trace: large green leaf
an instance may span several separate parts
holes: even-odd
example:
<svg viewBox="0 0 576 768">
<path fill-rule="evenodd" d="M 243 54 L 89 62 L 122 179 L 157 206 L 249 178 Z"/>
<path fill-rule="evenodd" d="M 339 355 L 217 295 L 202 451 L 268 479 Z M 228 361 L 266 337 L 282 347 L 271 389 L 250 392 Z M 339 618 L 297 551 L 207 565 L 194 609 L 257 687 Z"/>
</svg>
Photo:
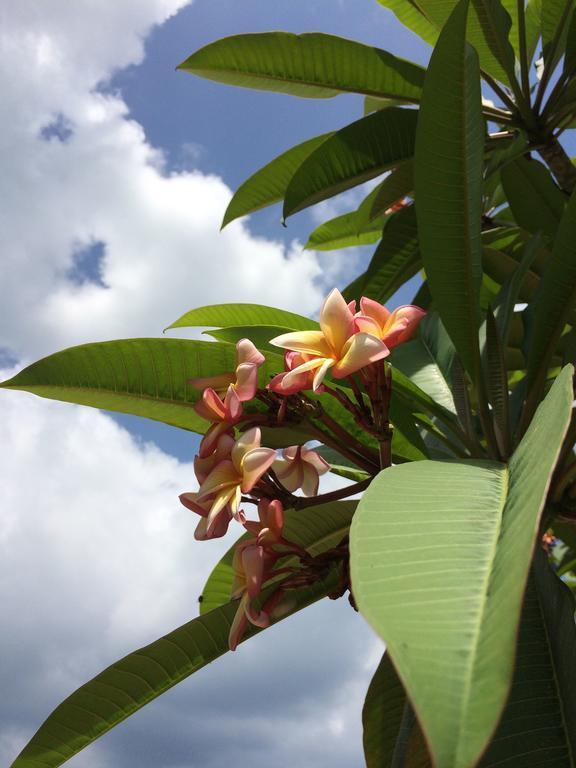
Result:
<svg viewBox="0 0 576 768">
<path fill-rule="evenodd" d="M 24 390 L 46 398 L 85 405 L 112 411 L 137 415 L 203 434 L 210 425 L 196 414 L 192 406 L 200 397 L 201 392 L 188 384 L 189 378 L 212 376 L 235 369 L 235 349 L 232 345 L 207 342 L 164 338 L 160 339 L 135 339 L 86 344 L 59 352 L 34 363 L 0 386 L 7 389 Z M 262 385 L 282 368 L 282 357 L 269 355 L 267 361 L 259 370 Z"/>
<path fill-rule="evenodd" d="M 576 673 L 576 626 L 574 622 L 574 600 L 570 592 L 551 571 L 543 552 L 538 549 L 532 567 L 532 573 L 523 602 L 514 677 L 509 698 L 496 732 L 478 768 L 499 768 L 506 765 L 536 768 L 573 768 L 574 763 L 570 756 L 576 753 L 574 742 L 576 718 L 573 680 Z M 390 768 L 396 740 L 403 720 L 402 715 L 406 700 L 405 692 L 389 658 L 384 655 L 369 687 L 363 711 L 365 753 L 368 768 Z M 410 742 L 417 742 L 419 728 L 416 723 L 408 736 Z M 413 752 L 407 765 L 415 768 Z M 420 759 L 425 766 L 425 758 L 421 749 Z"/>
<path fill-rule="evenodd" d="M 576 626 L 574 622 L 574 599 L 568 588 L 552 572 L 543 551 L 536 550 L 531 576 L 524 601 L 518 644 L 515 674 L 508 702 L 496 734 L 480 764 L 480 768 L 499 768 L 505 765 L 550 768 L 573 768 L 576 751 L 576 696 L 574 686 L 576 671 Z"/>
<path fill-rule="evenodd" d="M 504 82 L 509 81 L 513 71 L 513 51 L 508 40 L 509 34 L 512 44 L 517 50 L 517 12 L 514 4 L 510 2 L 501 3 L 488 0 L 473 0 L 466 33 L 467 38 L 478 52 L 482 68 L 498 79 Z M 457 0 L 378 0 L 381 4 L 393 11 L 402 23 L 432 45 L 436 43 L 440 32 L 457 4 Z"/>
<path fill-rule="evenodd" d="M 387 98 L 396 98 L 417 103 L 424 78 L 424 69 L 416 64 L 397 57 L 385 51 L 350 40 L 321 33 L 308 33 L 299 35 L 283 32 L 271 32 L 232 36 L 215 41 L 196 52 L 179 65 L 179 69 L 216 81 L 238 86 L 279 92 L 301 97 L 324 98 L 348 92 Z"/>
<path fill-rule="evenodd" d="M 519 157 L 503 167 L 501 171 L 501 179 L 507 199 L 517 224 L 531 233 L 541 232 L 552 240 L 554 238 L 565 207 L 566 198 L 557 186 L 545 166 L 536 160 L 530 160 L 525 157 Z"/>
<path fill-rule="evenodd" d="M 574 8 L 574 0 L 542 0 L 541 7 L 541 25 L 544 60 L 547 62 L 548 66 L 553 65 L 559 60 L 564 50 L 569 23 L 570 18 Z"/>
<path fill-rule="evenodd" d="M 418 112 L 414 110 L 390 107 L 360 119 L 338 131 L 313 152 L 297 169 L 286 190 L 284 205 L 285 218 L 307 207 L 369 180 L 413 156 Z"/>
<path fill-rule="evenodd" d="M 572 365 L 561 372 L 508 465 L 485 461 L 425 462 L 392 467 L 381 472 L 361 499 L 351 529 L 351 571 L 353 592 L 359 609 L 382 637 L 411 699 L 438 768 L 473 768 L 495 729 L 506 700 L 512 676 L 517 627 L 535 536 L 554 467 L 569 423 L 572 400 Z M 472 554 L 475 568 L 467 567 Z"/>
<path fill-rule="evenodd" d="M 295 172 L 305 159 L 333 134 L 330 132 L 310 139 L 284 152 L 251 176 L 239 187 L 233 196 L 226 210 L 223 220 L 222 227 L 240 217 L 251 213 L 278 202 L 283 199 L 288 185 Z"/>
<path fill-rule="evenodd" d="M 202 307 L 191 310 L 183 315 L 166 329 L 182 327 L 215 327 L 273 325 L 289 328 L 295 330 L 311 330 L 319 328 L 318 323 L 310 319 L 294 313 L 264 305 L 236 303 L 234 304 L 221 304 Z"/>
<path fill-rule="evenodd" d="M 288 540 L 299 545 L 308 551 L 312 556 L 316 556 L 338 545 L 347 535 L 358 501 L 338 501 L 299 510 L 286 510 L 284 536 Z M 234 578 L 232 563 L 236 542 L 225 554 L 212 571 L 204 587 L 200 604 L 200 613 L 203 615 L 229 602 Z M 295 564 L 299 561 L 295 556 L 286 561 L 286 565 Z M 247 534 L 239 540 L 245 540 L 249 538 Z"/>
<path fill-rule="evenodd" d="M 418 232 L 414 207 L 411 206 L 400 211 L 389 219 L 383 233 L 382 238 L 375 251 L 366 271 L 345 288 L 343 294 L 347 300 L 359 299 L 362 295 L 384 303 L 408 280 L 416 274 L 421 267 L 422 263 L 418 242 Z"/>
<path fill-rule="evenodd" d="M 484 126 L 481 110 L 481 97 L 477 54 L 464 40 L 468 0 L 461 0 L 443 29 L 431 58 L 422 98 L 415 149 L 415 184 L 419 240 L 426 274 L 435 305 L 469 373 L 477 381 L 478 363 L 479 294 L 482 276 L 481 249 L 482 176 L 483 164 Z"/>
<path fill-rule="evenodd" d="M 322 224 L 312 232 L 305 246 L 306 249 L 312 249 L 326 251 L 350 247 L 369 245 L 378 241 L 382 234 L 382 230 L 385 223 L 383 217 L 359 225 L 357 212 L 353 211 L 334 218 Z"/>
<path fill-rule="evenodd" d="M 53 711 L 13 763 L 11 768 L 57 768 L 91 743 L 163 693 L 220 656 L 228 650 L 228 635 L 238 604 L 233 601 L 185 624 L 156 641 L 120 659 L 73 693 Z M 286 615 L 290 615 L 324 596 L 334 585 L 334 578 L 329 577 L 308 588 L 292 592 L 292 599 Z"/>
<path fill-rule="evenodd" d="M 535 392 L 539 391 L 546 377 L 549 364 L 570 314 L 574 310 L 576 303 L 576 190 L 572 195 L 562 218 L 554 243 L 551 256 L 543 275 L 534 302 L 531 344 L 529 349 L 528 370 L 528 381 L 535 384 Z"/>
</svg>

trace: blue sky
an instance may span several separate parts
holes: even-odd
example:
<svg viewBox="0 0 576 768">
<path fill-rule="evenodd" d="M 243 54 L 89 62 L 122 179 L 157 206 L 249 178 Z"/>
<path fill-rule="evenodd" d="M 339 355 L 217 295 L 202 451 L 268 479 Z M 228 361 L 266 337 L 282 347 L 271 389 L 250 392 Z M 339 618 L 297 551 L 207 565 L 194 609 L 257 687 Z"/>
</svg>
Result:
<svg viewBox="0 0 576 768">
<path fill-rule="evenodd" d="M 123 0 L 119 3 L 20 0 L 0 10 L 0 83 L 8 119 L 0 127 L 3 184 L 0 235 L 5 269 L 1 285 L 0 365 L 3 379 L 35 359 L 74 344 L 124 337 L 154 336 L 190 307 L 220 302 L 255 300 L 313 316 L 332 285 L 344 285 L 371 253 L 317 254 L 301 250 L 308 234 L 321 220 L 355 205 L 358 195 L 297 215 L 283 229 L 277 207 L 218 231 L 231 191 L 252 172 L 291 145 L 359 118 L 362 100 L 347 95 L 319 102 L 231 88 L 176 72 L 174 67 L 196 49 L 224 35 L 263 30 L 321 31 L 361 40 L 424 63 L 429 51 L 374 0 Z M 7 765 L 53 707 L 78 685 L 123 655 L 196 616 L 197 600 L 210 569 L 235 538 L 201 544 L 192 540 L 195 522 L 176 497 L 194 485 L 191 461 L 198 440 L 192 435 L 131 417 L 117 417 L 16 392 L 3 392 L 0 398 L 0 599 L 3 609 L 0 679 L 0 764 Z M 369 628 L 344 600 L 324 602 L 255 638 L 152 704 L 70 762 L 75 768 L 218 768 L 229 763 L 244 768 L 300 764 L 308 768 L 351 768 L 362 765 L 360 713 L 363 695 L 382 648 Z"/>
</svg>

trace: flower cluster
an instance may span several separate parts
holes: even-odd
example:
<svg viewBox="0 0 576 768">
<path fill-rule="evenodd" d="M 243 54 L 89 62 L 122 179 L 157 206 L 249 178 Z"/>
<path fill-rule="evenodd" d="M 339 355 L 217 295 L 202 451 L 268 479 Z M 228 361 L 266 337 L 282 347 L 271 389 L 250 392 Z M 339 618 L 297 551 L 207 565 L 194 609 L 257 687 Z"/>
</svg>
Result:
<svg viewBox="0 0 576 768">
<path fill-rule="evenodd" d="M 330 464 L 307 444 L 287 446 L 280 452 L 262 445 L 262 432 L 258 424 L 274 429 L 286 418 L 304 423 L 323 441 L 374 474 L 383 465 L 372 448 L 349 436 L 334 423 L 318 403 L 308 399 L 304 391 L 335 396 L 371 434 L 391 442 L 386 413 L 376 413 L 376 401 L 380 411 L 387 410 L 387 400 L 379 389 L 389 387 L 389 379 L 382 366 L 391 349 L 411 337 L 425 312 L 409 305 L 391 312 L 372 299 L 362 298 L 358 312 L 354 301 L 348 304 L 336 289 L 325 300 L 320 315 L 319 330 L 287 333 L 270 340 L 272 344 L 285 349 L 285 370 L 272 378 L 265 388 L 258 386 L 259 369 L 266 359 L 248 338 L 236 344 L 236 366 L 233 372 L 190 380 L 192 386 L 203 391 L 194 408 L 210 424 L 193 463 L 199 489 L 180 495 L 182 504 L 200 516 L 194 538 L 204 540 L 224 536 L 233 519 L 249 534 L 236 545 L 233 561 L 234 581 L 231 597 L 240 601 L 228 640 L 233 651 L 250 623 L 261 628 L 269 625 L 271 615 L 286 590 L 311 583 L 317 578 L 314 559 L 298 545 L 284 538 L 284 508 L 307 506 L 354 493 L 356 488 L 318 496 L 320 476 L 330 470 Z M 335 380 L 348 379 L 357 397 L 356 405 L 341 391 L 330 388 L 324 381 L 329 370 Z M 363 378 L 372 413 L 352 376 L 359 372 Z M 248 504 L 257 506 L 258 521 L 249 520 L 245 511 Z M 273 582 L 264 596 L 262 587 Z M 342 548 L 333 551 L 342 559 Z"/>
</svg>

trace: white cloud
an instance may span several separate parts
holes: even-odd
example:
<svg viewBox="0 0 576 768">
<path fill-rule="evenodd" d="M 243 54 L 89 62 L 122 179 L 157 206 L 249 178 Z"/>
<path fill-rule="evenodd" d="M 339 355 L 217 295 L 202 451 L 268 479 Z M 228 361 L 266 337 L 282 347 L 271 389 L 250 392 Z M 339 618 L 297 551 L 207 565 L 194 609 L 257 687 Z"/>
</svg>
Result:
<svg viewBox="0 0 576 768">
<path fill-rule="evenodd" d="M 219 234 L 219 225 L 231 192 L 219 178 L 192 171 L 166 174 L 162 153 L 148 144 L 142 127 L 131 119 L 121 95 L 103 94 L 95 89 L 119 68 L 142 60 L 143 38 L 150 29 L 186 4 L 186 0 L 132 0 L 120 3 L 83 2 L 78 3 L 25 1 L 3 6 L 0 36 L 0 86 L 9 120 L 3 123 L 0 141 L 3 181 L 0 227 L 5 270 L 0 292 L 3 314 L 0 344 L 19 355 L 37 356 L 73 343 L 133 335 L 156 335 L 181 313 L 194 306 L 225 301 L 257 301 L 309 313 L 318 307 L 323 293 L 313 282 L 322 274 L 315 254 L 302 252 L 297 242 L 287 249 L 284 244 L 252 236 L 244 223 L 235 223 Z M 69 275 L 76 251 L 95 242 L 103 243 L 102 284 L 73 282 Z"/>
</svg>

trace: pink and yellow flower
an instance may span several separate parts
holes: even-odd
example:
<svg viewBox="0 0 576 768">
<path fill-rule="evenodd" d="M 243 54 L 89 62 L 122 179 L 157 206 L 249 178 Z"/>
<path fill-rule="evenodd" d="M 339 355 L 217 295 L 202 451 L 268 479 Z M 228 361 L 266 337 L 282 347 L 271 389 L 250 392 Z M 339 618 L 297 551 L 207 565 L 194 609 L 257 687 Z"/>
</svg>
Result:
<svg viewBox="0 0 576 768">
<path fill-rule="evenodd" d="M 392 349 L 400 344 L 409 340 L 417 329 L 419 323 L 426 313 L 421 308 L 411 305 L 400 306 L 392 312 L 378 302 L 363 296 L 360 301 L 361 310 L 354 315 L 354 322 L 359 332 L 368 333 L 382 340 L 388 349 Z"/>
<path fill-rule="evenodd" d="M 299 331 L 281 335 L 272 339 L 270 344 L 310 356 L 308 360 L 298 365 L 287 373 L 282 380 L 283 387 L 289 388 L 300 375 L 313 371 L 313 389 L 317 392 L 328 370 L 332 369 L 332 375 L 336 378 L 344 378 L 364 367 L 389 355 L 389 349 L 381 339 L 371 334 L 361 331 L 357 328 L 351 306 L 347 304 L 339 291 L 335 288 L 324 302 L 320 315 L 320 330 Z"/>
<path fill-rule="evenodd" d="M 206 518 L 205 538 L 216 537 L 215 529 L 221 530 L 221 517 L 231 516 L 241 522 L 245 519 L 239 508 L 242 494 L 250 492 L 276 458 L 276 452 L 272 449 L 260 446 L 261 432 L 257 427 L 246 432 L 236 441 L 230 451 L 229 458 L 224 458 L 212 468 L 201 484 L 198 492 L 181 494 L 180 500 L 188 508 Z"/>
<path fill-rule="evenodd" d="M 210 389 L 223 398 L 228 392 L 231 385 L 239 402 L 245 402 L 253 398 L 257 389 L 257 370 L 265 361 L 264 357 L 249 339 L 245 338 L 238 341 L 236 345 L 236 367 L 234 373 L 226 373 L 211 377 L 200 377 L 189 380 L 190 385 L 198 389 Z"/>
<path fill-rule="evenodd" d="M 319 477 L 329 471 L 330 465 L 315 451 L 305 446 L 289 446 L 282 451 L 282 459 L 276 460 L 273 465 L 273 470 L 284 487 L 292 493 L 300 488 L 306 497 L 317 495 L 319 486 Z"/>
<path fill-rule="evenodd" d="M 286 382 L 286 378 L 291 371 L 314 358 L 314 356 L 309 354 L 289 351 L 284 355 L 285 365 L 285 372 L 279 374 L 274 377 L 266 387 L 280 395 L 288 396 L 296 393 L 300 391 L 309 390 L 313 388 L 315 372 L 311 370 L 300 373 L 290 378 Z M 321 384 L 316 391 L 320 393 L 324 389 Z"/>
</svg>

